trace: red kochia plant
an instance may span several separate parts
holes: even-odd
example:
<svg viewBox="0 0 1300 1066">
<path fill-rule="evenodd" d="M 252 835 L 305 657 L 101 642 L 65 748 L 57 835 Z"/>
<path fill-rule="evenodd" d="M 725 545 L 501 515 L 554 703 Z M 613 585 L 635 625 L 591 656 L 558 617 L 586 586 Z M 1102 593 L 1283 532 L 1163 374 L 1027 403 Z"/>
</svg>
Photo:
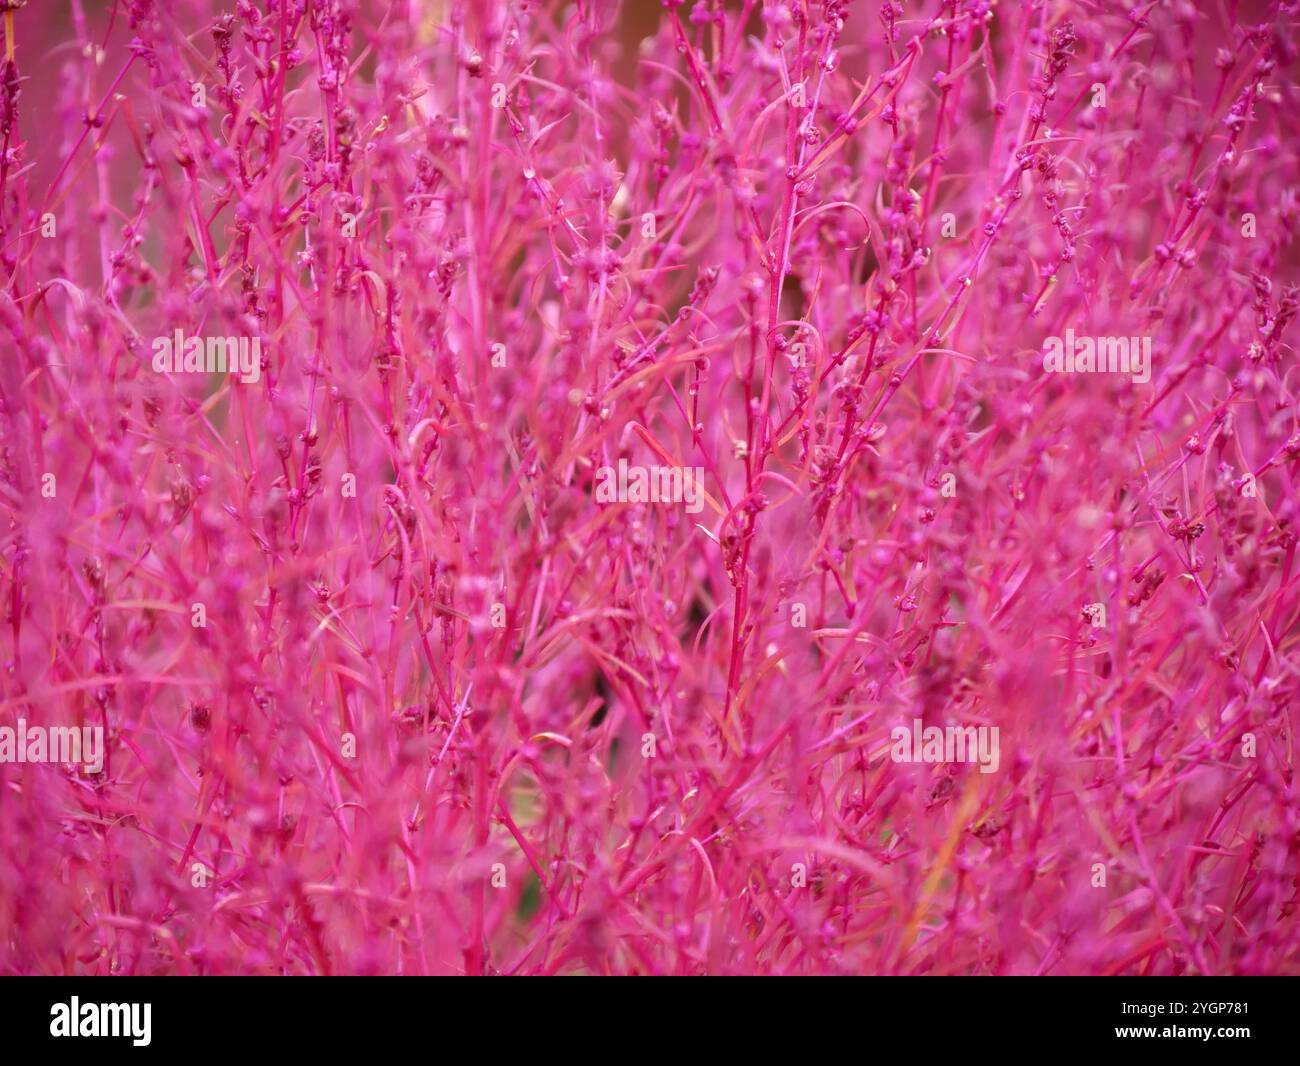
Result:
<svg viewBox="0 0 1300 1066">
<path fill-rule="evenodd" d="M 1300 973 L 1298 418 L 1295 369 L 1297 88 L 1294 4 L 1037 0 L 537 2 L 526 0 L 123 0 L 4 3 L 0 97 L 0 507 L 0 725 L 101 726 L 104 767 L 0 762 L 0 969 L 17 973 L 657 973 L 1123 974 Z M 1048 373 L 1043 352 L 1062 341 L 1150 343 L 1149 373 Z M 997 730 L 998 760 L 902 761 L 896 728 Z M 618 468 L 700 470 L 700 504 L 601 495 L 601 478 Z"/>
</svg>

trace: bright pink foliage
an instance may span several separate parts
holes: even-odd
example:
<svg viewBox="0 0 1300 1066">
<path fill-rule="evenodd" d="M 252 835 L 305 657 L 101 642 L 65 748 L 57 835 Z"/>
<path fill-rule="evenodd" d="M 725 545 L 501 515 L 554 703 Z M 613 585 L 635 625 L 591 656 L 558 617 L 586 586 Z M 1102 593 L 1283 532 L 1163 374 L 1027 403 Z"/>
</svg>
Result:
<svg viewBox="0 0 1300 1066">
<path fill-rule="evenodd" d="M 0 764 L 0 971 L 24 973 L 667 973 L 1127 974 L 1300 972 L 1298 418 L 1295 352 L 1298 115 L 1296 4 L 1005 0 L 886 2 L 411 0 L 2 0 L 6 58 L 0 83 L 0 603 L 0 726 L 103 726 L 108 748 L 102 772 L 47 763 Z M 897 761 L 891 731 L 914 724 L 998 729 L 999 763 Z M 1151 339 L 1151 374 L 1046 372 L 1044 347 L 1067 337 Z M 617 464 L 703 470 L 701 504 L 603 501 L 600 480 Z M 158 372 L 155 341 L 183 336 L 257 341 L 255 374 Z"/>
</svg>

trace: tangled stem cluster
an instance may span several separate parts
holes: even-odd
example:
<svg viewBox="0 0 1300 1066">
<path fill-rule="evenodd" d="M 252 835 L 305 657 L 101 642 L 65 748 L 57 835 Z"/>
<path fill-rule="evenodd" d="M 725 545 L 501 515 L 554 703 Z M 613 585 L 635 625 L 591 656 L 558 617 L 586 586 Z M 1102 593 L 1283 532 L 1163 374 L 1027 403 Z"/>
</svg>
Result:
<svg viewBox="0 0 1300 1066">
<path fill-rule="evenodd" d="M 1300 971 L 1298 424 L 1295 365 L 1297 117 L 1295 3 L 1035 0 L 556 0 L 3 0 L 0 116 L 0 726 L 102 728 L 102 766 L 0 760 L 0 970 L 25 973 L 1262 974 Z M 980 761 L 898 737 L 992 738 Z M 1049 367 L 1044 348 L 1083 337 L 1096 358 Z M 1118 343 L 1147 370 L 1104 365 Z"/>
</svg>

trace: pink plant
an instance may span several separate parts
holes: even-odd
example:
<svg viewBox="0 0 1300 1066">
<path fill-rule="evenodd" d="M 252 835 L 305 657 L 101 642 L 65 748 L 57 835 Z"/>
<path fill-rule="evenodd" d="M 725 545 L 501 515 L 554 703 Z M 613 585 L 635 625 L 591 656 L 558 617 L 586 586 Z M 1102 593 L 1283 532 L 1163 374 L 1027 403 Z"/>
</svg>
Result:
<svg viewBox="0 0 1300 1066">
<path fill-rule="evenodd" d="M 1297 169 L 1294 2 L 682 0 L 234 0 L 0 1 L 6 51 L 0 81 L 0 500 L 8 518 L 0 551 L 0 727 L 102 727 L 104 764 L 0 763 L 0 968 L 9 973 L 512 973 L 1262 974 L 1300 972 L 1298 416 L 1295 369 Z M 978 736 L 998 746 L 977 764 L 928 739 Z"/>
</svg>

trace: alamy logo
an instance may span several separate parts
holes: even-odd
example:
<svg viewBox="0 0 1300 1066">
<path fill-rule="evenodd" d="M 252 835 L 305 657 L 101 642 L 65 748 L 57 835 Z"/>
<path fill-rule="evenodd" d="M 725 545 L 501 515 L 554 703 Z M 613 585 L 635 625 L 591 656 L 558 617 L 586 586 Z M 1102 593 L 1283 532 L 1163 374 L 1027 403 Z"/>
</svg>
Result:
<svg viewBox="0 0 1300 1066">
<path fill-rule="evenodd" d="M 978 762 L 982 774 L 995 773 L 1000 765 L 999 727 L 949 726 L 945 728 L 935 726 L 923 727 L 921 719 L 914 719 L 910 729 L 906 726 L 896 726 L 891 732 L 891 756 L 894 762 L 915 762 L 928 763 L 951 762 Z"/>
<path fill-rule="evenodd" d="M 1044 340 L 1043 371 L 1050 373 L 1120 373 L 1131 374 L 1134 383 L 1145 383 L 1150 380 L 1151 368 L 1152 338 L 1148 336 L 1136 337 L 1075 337 L 1073 329 L 1067 329 L 1065 339 L 1053 336 Z"/>
<path fill-rule="evenodd" d="M 620 459 L 617 469 L 607 466 L 599 468 L 596 475 L 595 500 L 599 503 L 625 502 L 640 503 L 685 503 L 687 513 L 698 514 L 703 508 L 703 486 L 704 472 L 702 468 L 651 467 L 629 466 L 626 459 Z"/>
<path fill-rule="evenodd" d="M 19 718 L 16 727 L 6 726 L 0 727 L 0 763 L 44 763 L 83 764 L 87 770 L 97 773 L 103 769 L 104 743 L 103 726 L 55 727 L 29 726 L 24 718 Z"/>
<path fill-rule="evenodd" d="M 173 337 L 156 337 L 152 343 L 152 369 L 159 373 L 226 373 L 237 374 L 243 383 L 250 384 L 260 380 L 261 347 L 260 337 L 186 337 L 181 329 L 175 329 Z"/>
<path fill-rule="evenodd" d="M 50 1034 L 55 1037 L 131 1037 L 134 1046 L 149 1046 L 151 1039 L 151 1004 L 81 1004 L 78 997 L 72 996 L 70 1003 L 56 1003 L 51 1008 Z"/>
</svg>

